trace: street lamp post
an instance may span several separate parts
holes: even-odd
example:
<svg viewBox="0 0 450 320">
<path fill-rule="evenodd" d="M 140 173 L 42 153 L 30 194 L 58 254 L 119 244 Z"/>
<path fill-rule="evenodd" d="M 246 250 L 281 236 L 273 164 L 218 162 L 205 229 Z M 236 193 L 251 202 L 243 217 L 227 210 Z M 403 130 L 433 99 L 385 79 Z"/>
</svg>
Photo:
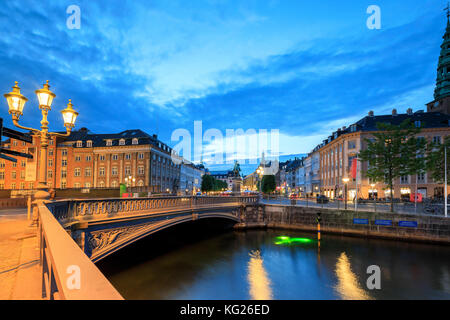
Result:
<svg viewBox="0 0 450 320">
<path fill-rule="evenodd" d="M 374 209 L 376 213 L 376 198 L 374 196 L 374 190 L 375 184 L 372 183 L 371 185 L 372 191 L 371 190 L 373 201 L 374 199 Z"/>
<path fill-rule="evenodd" d="M 343 182 L 345 183 L 344 199 L 345 205 L 345 210 L 347 210 L 347 194 L 348 192 L 347 185 L 349 181 L 349 178 L 343 178 Z"/>
<path fill-rule="evenodd" d="M 38 98 L 39 104 L 39 108 L 42 114 L 41 126 L 40 130 L 23 126 L 19 124 L 20 115 L 22 117 L 24 107 L 28 99 L 20 93 L 20 89 L 16 80 L 12 92 L 4 94 L 8 104 L 9 109 L 9 113 L 12 117 L 13 124 L 17 127 L 22 129 L 31 131 L 40 137 L 40 148 L 39 179 L 35 196 L 33 212 L 33 224 L 36 224 L 38 219 L 37 207 L 50 197 L 47 187 L 47 151 L 49 138 L 54 137 L 68 137 L 75 124 L 78 113 L 71 107 L 73 106 L 70 99 L 66 109 L 61 111 L 66 129 L 66 134 L 62 134 L 54 132 L 49 132 L 48 113 L 51 109 L 52 102 L 56 95 L 49 90 L 48 79 L 41 89 L 35 91 Z"/>
<path fill-rule="evenodd" d="M 134 185 L 135 181 L 135 177 L 134 179 L 130 174 L 127 178 L 126 176 L 125 179 L 124 179 L 126 183 L 127 189 L 127 194 L 128 192 L 128 187 L 131 187 L 133 182 Z"/>
</svg>

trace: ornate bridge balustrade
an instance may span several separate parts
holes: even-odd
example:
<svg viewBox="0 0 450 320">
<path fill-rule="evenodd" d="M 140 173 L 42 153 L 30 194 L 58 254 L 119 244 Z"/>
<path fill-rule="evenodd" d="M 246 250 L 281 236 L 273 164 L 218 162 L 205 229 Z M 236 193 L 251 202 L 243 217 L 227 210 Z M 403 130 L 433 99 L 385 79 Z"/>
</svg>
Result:
<svg viewBox="0 0 450 320">
<path fill-rule="evenodd" d="M 224 197 L 167 197 L 108 199 L 55 201 L 47 204 L 48 209 L 52 212 L 54 216 L 78 244 L 88 257 L 95 262 L 100 260 L 123 247 L 150 234 L 177 224 L 205 218 L 221 218 L 240 222 L 242 210 L 245 206 L 258 204 L 258 197 L 250 196 L 236 197 L 232 196 Z"/>
</svg>

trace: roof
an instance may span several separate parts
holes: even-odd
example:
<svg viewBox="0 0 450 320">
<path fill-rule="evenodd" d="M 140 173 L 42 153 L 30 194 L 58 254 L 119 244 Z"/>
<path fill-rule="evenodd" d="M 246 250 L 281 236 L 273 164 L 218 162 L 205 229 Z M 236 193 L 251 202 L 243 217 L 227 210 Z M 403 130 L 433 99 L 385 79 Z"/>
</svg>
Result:
<svg viewBox="0 0 450 320">
<path fill-rule="evenodd" d="M 70 136 L 64 139 L 64 142 L 73 142 L 82 141 L 82 148 L 87 147 L 87 141 L 92 141 L 92 147 L 105 147 L 108 140 L 112 142 L 111 146 L 119 146 L 120 139 L 125 141 L 124 146 L 133 145 L 132 143 L 134 138 L 138 138 L 138 145 L 151 145 L 158 148 L 162 149 L 167 152 L 171 152 L 171 148 L 159 140 L 158 140 L 156 135 L 150 135 L 143 131 L 139 129 L 127 130 L 117 133 L 109 134 L 97 134 L 91 133 L 87 128 L 82 128 L 79 130 L 71 132 Z"/>
</svg>

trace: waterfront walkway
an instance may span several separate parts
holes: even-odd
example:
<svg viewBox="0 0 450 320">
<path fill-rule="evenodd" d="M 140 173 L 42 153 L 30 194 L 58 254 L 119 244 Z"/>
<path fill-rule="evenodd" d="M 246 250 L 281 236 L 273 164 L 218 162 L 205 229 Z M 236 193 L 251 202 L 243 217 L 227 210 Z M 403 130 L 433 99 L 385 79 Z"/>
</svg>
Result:
<svg viewBox="0 0 450 320">
<path fill-rule="evenodd" d="M 29 227 L 30 222 L 27 218 L 27 209 L 6 209 L 0 211 L 0 300 L 36 300 L 41 298 L 40 289 L 40 281 L 41 277 L 39 265 L 39 251 L 37 235 L 37 228 Z"/>
</svg>

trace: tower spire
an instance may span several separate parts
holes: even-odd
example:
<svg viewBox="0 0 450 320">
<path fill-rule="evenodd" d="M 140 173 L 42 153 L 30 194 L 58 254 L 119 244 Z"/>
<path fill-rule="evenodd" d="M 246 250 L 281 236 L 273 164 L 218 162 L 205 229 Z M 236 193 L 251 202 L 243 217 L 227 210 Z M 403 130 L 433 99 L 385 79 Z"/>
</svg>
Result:
<svg viewBox="0 0 450 320">
<path fill-rule="evenodd" d="M 435 101 L 441 100 L 442 98 L 450 96 L 450 60 L 447 58 L 450 54 L 450 2 L 444 10 L 447 16 L 447 25 L 445 33 L 443 37 L 443 42 L 441 46 L 441 50 L 438 64 L 437 73 L 436 86 L 434 94 Z"/>
</svg>

